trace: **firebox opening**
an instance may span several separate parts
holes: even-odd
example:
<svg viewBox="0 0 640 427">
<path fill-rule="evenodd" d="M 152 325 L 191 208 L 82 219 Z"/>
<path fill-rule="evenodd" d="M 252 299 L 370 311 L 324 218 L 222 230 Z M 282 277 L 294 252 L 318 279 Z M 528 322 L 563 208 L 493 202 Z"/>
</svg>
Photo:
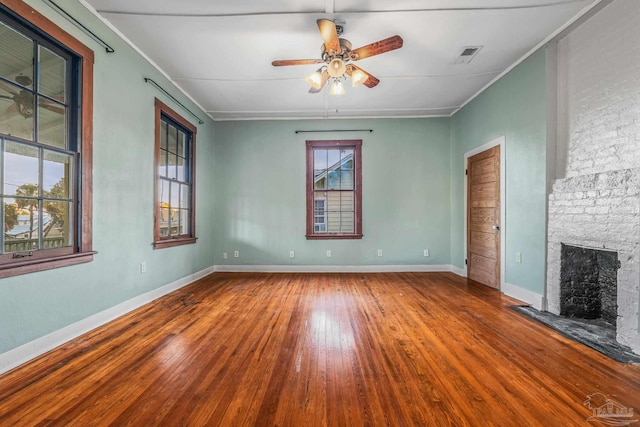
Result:
<svg viewBox="0 0 640 427">
<path fill-rule="evenodd" d="M 617 280 L 618 258 L 617 252 L 578 247 L 562 244 L 561 251 L 560 294 L 560 315 L 571 318 L 592 319 L 601 319 L 615 328 L 617 317 Z"/>
</svg>

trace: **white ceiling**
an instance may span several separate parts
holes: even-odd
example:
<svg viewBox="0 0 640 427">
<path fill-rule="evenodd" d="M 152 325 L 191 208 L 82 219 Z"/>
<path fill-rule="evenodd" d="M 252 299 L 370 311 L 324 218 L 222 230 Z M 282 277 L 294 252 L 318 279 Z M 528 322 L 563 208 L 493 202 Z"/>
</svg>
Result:
<svg viewBox="0 0 640 427">
<path fill-rule="evenodd" d="M 453 113 L 496 77 L 596 0 L 257 0 L 226 1 L 196 0 L 81 0 L 92 7 L 153 61 L 185 92 L 217 120 L 270 118 L 401 117 L 446 116 Z M 329 96 L 327 86 L 320 94 L 310 94 L 304 77 L 316 69 L 317 65 L 273 67 L 271 61 L 277 59 L 319 59 L 322 41 L 316 22 L 320 17 L 345 22 L 343 37 L 351 41 L 354 48 L 398 34 L 405 40 L 401 49 L 361 60 L 356 64 L 381 80 L 376 88 L 346 86 L 347 92 L 344 96 Z M 464 46 L 484 46 L 469 64 L 453 64 Z"/>
</svg>

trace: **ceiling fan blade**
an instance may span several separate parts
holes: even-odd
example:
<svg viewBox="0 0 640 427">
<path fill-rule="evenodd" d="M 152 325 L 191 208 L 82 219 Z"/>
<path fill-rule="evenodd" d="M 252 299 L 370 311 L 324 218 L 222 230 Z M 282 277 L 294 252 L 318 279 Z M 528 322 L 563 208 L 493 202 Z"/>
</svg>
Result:
<svg viewBox="0 0 640 427">
<path fill-rule="evenodd" d="M 3 114 L 0 114 L 0 117 L 2 117 L 3 121 L 8 119 L 12 119 L 20 114 L 19 113 L 17 109 L 15 102 L 8 107 L 6 109 Z"/>
<path fill-rule="evenodd" d="M 327 53 L 331 56 L 342 53 L 335 23 L 333 21 L 326 19 L 318 19 L 317 24 L 324 42 L 325 48 Z"/>
<path fill-rule="evenodd" d="M 303 65 L 320 64 L 325 62 L 320 59 L 297 59 L 295 60 L 278 60 L 272 61 L 272 65 L 275 66 L 286 66 L 299 65 Z"/>
<path fill-rule="evenodd" d="M 60 114 L 64 114 L 65 112 L 65 108 L 56 105 L 50 104 L 48 104 L 44 102 L 40 102 L 40 107 L 44 108 L 55 113 Z"/>
<path fill-rule="evenodd" d="M 322 79 L 320 88 L 316 89 L 317 88 L 310 88 L 309 93 L 315 94 L 321 92 L 324 87 L 328 81 L 329 77 L 328 71 L 325 69 L 322 73 L 321 77 Z"/>
<path fill-rule="evenodd" d="M 6 84 L 2 82 L 0 82 L 0 90 L 2 90 L 14 96 L 16 96 L 18 93 L 14 91 L 11 87 Z"/>
<path fill-rule="evenodd" d="M 398 35 L 396 35 L 391 37 L 378 41 L 351 51 L 351 56 L 354 61 L 377 55 L 397 49 L 401 48 L 403 45 L 403 39 Z"/>
<path fill-rule="evenodd" d="M 379 79 L 372 75 L 366 71 L 359 67 L 354 64 L 350 64 L 350 67 L 347 68 L 347 72 L 349 76 L 352 76 L 352 72 L 356 70 L 359 70 L 367 76 L 367 79 L 361 84 L 363 84 L 369 88 L 373 88 L 379 84 Z"/>
</svg>

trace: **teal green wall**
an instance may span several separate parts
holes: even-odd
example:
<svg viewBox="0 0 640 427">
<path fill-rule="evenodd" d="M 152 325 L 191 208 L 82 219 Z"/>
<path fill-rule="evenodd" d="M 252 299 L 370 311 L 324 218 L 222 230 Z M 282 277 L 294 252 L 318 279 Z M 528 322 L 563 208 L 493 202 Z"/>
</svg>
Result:
<svg viewBox="0 0 640 427">
<path fill-rule="evenodd" d="M 262 265 L 395 265 L 419 264 L 450 265 L 449 119 L 409 119 L 221 122 L 216 124 L 215 157 L 215 261 L 217 265 L 249 264 Z M 307 241 L 305 237 L 305 139 L 362 139 L 363 209 L 363 240 L 319 240 Z M 298 130 L 373 129 L 373 133 L 365 132 L 346 132 L 294 134 Z M 295 250 L 295 259 L 289 259 L 289 250 Z M 430 257 L 423 257 L 423 249 L 429 249 Z M 240 250 L 240 258 L 232 258 L 235 250 Z M 377 249 L 383 249 L 383 257 L 377 257 Z M 332 250 L 332 258 L 326 258 L 326 250 Z M 221 258 L 224 251 L 230 256 L 227 260 Z"/>
<path fill-rule="evenodd" d="M 151 77 L 175 95 L 180 93 L 164 77 L 74 0 L 58 1 L 61 6 L 102 37 L 116 49 L 111 55 L 40 1 L 33 0 L 26 2 L 82 41 L 95 51 L 94 96 L 94 186 L 93 233 L 94 249 L 98 251 L 94 262 L 0 280 L 0 353 L 4 352 L 144 293 L 213 266 L 213 149 L 214 125 L 210 119 L 198 127 L 197 156 L 197 182 L 208 183 L 197 188 L 197 244 L 159 250 L 152 249 L 153 225 L 154 99 L 157 97 L 195 124 L 194 119 L 151 86 L 143 81 L 143 77 Z M 203 118 L 207 116 L 184 97 L 177 97 Z M 139 274 L 140 261 L 146 262 L 147 273 Z"/>
<path fill-rule="evenodd" d="M 539 294 L 544 294 L 546 237 L 546 89 L 546 49 L 541 49 L 493 85 L 454 115 L 451 122 L 451 182 L 452 200 L 451 211 L 452 264 L 460 268 L 464 268 L 464 154 L 481 145 L 503 135 L 506 139 L 506 152 L 503 159 L 506 163 L 506 222 L 503 226 L 506 249 L 505 282 L 515 285 Z M 522 253 L 522 263 L 515 263 L 516 252 Z"/>
</svg>

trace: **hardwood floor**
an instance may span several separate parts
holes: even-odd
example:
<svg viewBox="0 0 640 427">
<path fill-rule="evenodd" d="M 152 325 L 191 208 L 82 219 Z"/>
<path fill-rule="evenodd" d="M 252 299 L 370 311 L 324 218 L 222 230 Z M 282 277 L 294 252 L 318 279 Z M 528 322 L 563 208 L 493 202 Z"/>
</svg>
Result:
<svg viewBox="0 0 640 427">
<path fill-rule="evenodd" d="M 567 339 L 508 308 L 518 302 L 488 288 L 447 273 L 324 274 L 268 274 L 216 273 L 139 309 L 0 377 L 0 426 L 62 425 L 67 426 L 115 425 L 231 426 L 235 425 L 328 426 L 390 425 L 395 426 L 556 426 L 603 425 L 586 421 L 593 413 L 584 403 L 588 395 L 600 392 L 637 413 L 640 408 L 640 367 L 620 364 L 588 348 Z"/>
</svg>

